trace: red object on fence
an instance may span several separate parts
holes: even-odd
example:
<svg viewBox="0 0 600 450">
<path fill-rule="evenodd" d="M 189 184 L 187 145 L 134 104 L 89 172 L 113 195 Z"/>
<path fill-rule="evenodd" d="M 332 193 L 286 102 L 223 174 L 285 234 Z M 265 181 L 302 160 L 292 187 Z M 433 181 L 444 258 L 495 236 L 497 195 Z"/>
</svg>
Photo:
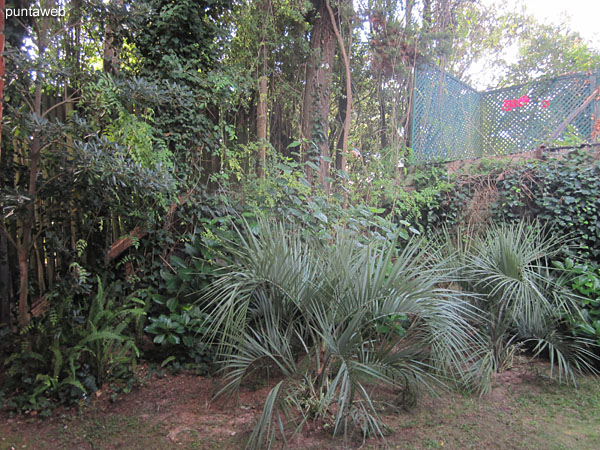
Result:
<svg viewBox="0 0 600 450">
<path fill-rule="evenodd" d="M 530 101 L 529 97 L 527 95 L 523 95 L 521 98 L 508 100 L 504 100 L 503 106 L 502 107 L 502 111 L 510 111 L 513 109 L 527 105 Z"/>
</svg>

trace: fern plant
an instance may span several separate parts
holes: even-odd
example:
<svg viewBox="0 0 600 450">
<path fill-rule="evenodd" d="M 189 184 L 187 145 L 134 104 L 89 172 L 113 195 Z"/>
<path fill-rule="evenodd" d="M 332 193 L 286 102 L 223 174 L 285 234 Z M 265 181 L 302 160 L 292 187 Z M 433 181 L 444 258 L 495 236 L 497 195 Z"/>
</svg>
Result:
<svg viewBox="0 0 600 450">
<path fill-rule="evenodd" d="M 109 291 L 104 290 L 102 282 L 98 277 L 97 292 L 88 305 L 77 305 L 71 296 L 53 298 L 51 310 L 45 315 L 34 320 L 21 330 L 20 351 L 13 352 L 4 363 L 8 374 L 3 395 L 8 406 L 19 411 L 39 410 L 44 414 L 50 414 L 54 404 L 78 401 L 95 390 L 109 379 L 130 371 L 135 365 L 139 352 L 128 330 L 130 322 L 144 313 L 137 300 L 132 300 L 129 296 L 121 305 Z"/>
<path fill-rule="evenodd" d="M 65 346 L 66 342 L 77 342 L 77 336 L 73 331 L 70 313 L 74 310 L 72 297 L 66 297 L 56 301 L 46 316 L 34 320 L 20 331 L 20 350 L 14 352 L 5 360 L 6 374 L 4 398 L 7 405 L 19 411 L 39 410 L 43 415 L 49 415 L 53 407 L 51 399 L 61 396 L 67 401 L 79 398 L 86 390 L 77 375 L 81 351 L 75 344 Z"/>
<path fill-rule="evenodd" d="M 82 339 L 78 346 L 89 362 L 99 387 L 112 375 L 115 375 L 118 370 L 134 367 L 139 356 L 139 351 L 135 344 L 135 339 L 127 332 L 130 324 L 145 313 L 143 302 L 135 297 L 127 297 L 125 303 L 119 305 L 116 298 L 103 289 L 102 280 L 98 277 L 98 291 L 91 304 L 85 325 L 80 333 Z"/>
</svg>

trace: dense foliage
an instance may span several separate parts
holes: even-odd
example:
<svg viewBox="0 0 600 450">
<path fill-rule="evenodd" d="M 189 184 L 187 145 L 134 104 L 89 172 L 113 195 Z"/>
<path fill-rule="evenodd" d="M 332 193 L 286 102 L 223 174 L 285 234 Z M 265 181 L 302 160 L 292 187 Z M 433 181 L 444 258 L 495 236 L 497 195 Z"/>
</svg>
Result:
<svg viewBox="0 0 600 450">
<path fill-rule="evenodd" d="M 423 62 L 437 64 L 461 78 L 480 56 L 497 56 L 504 43 L 523 43 L 519 68 L 495 58 L 506 74 L 501 83 L 531 80 L 540 68 L 553 75 L 569 70 L 567 62 L 576 59 L 578 70 L 594 68 L 600 56 L 575 34 L 540 25 L 518 14 L 490 9 L 468 0 L 395 1 L 303 0 L 228 1 L 224 0 L 42 0 L 7 3 L 6 7 L 59 8 L 63 15 L 7 17 L 0 35 L 4 37 L 0 169 L 0 404 L 18 412 L 40 411 L 48 415 L 57 404 L 82 405 L 99 389 L 117 394 L 129 391 L 137 381 L 139 360 L 157 370 L 189 370 L 199 374 L 222 372 L 223 393 L 232 393 L 258 373 L 277 378 L 248 446 L 258 447 L 313 419 L 339 434 L 383 437 L 387 430 L 377 414 L 382 404 L 411 405 L 421 390 L 452 386 L 486 392 L 492 373 L 506 367 L 519 348 L 557 363 L 559 379 L 574 382 L 579 372 L 594 371 L 599 335 L 600 165 L 590 152 L 523 163 L 484 161 L 468 173 L 450 174 L 443 166 L 414 167 L 409 146 L 414 69 Z M 446 245 L 439 245 L 438 232 L 446 226 Z M 509 223 L 487 229 L 490 222 Z M 526 21 L 521 34 L 515 24 Z"/>
<path fill-rule="evenodd" d="M 517 220 L 521 217 L 531 217 L 547 223 L 553 232 L 560 233 L 568 230 L 580 246 L 578 254 L 600 265 L 600 218 L 598 214 L 600 207 L 600 187 L 597 181 L 600 174 L 600 162 L 587 151 L 571 152 L 565 158 L 551 159 L 545 162 L 528 164 L 512 172 L 499 184 L 498 217 L 505 220 Z"/>
</svg>

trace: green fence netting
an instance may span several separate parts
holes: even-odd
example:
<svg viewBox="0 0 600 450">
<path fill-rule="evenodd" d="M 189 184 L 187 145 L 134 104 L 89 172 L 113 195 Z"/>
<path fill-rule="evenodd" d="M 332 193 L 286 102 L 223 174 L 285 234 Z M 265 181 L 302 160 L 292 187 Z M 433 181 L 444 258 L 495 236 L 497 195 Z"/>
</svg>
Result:
<svg viewBox="0 0 600 450">
<path fill-rule="evenodd" d="M 554 131 L 574 112 L 583 105 L 586 100 L 600 84 L 600 71 L 567 75 L 555 78 L 538 80 L 527 84 L 501 89 L 479 92 L 463 82 L 437 68 L 422 65 L 416 72 L 413 108 L 412 141 L 413 158 L 417 162 L 446 161 L 517 153 L 534 149 L 542 143 L 546 143 Z M 556 139 L 563 140 L 572 135 L 587 141 L 591 137 L 594 120 L 599 117 L 600 103 L 596 97 L 570 121 L 568 128 Z"/>
</svg>

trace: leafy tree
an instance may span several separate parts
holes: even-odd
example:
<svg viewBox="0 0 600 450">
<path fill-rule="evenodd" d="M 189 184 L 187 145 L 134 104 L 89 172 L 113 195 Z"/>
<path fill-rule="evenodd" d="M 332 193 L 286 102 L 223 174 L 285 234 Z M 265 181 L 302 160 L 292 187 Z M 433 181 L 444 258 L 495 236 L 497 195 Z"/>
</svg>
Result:
<svg viewBox="0 0 600 450">
<path fill-rule="evenodd" d="M 149 118 L 118 101 L 115 84 L 95 82 L 94 57 L 100 53 L 101 46 L 96 40 L 103 25 L 97 21 L 90 21 L 89 32 L 83 33 L 79 25 L 93 10 L 93 5 L 87 2 L 75 2 L 67 6 L 65 17 L 33 17 L 22 23 L 24 39 L 14 41 L 20 47 L 7 46 L 6 58 L 10 69 L 6 93 L 6 108 L 11 114 L 2 124 L 11 130 L 11 137 L 2 141 L 2 220 L 0 227 L 4 239 L 9 243 L 8 261 L 19 267 L 18 275 L 19 321 L 23 327 L 29 320 L 29 309 L 33 299 L 43 298 L 57 280 L 68 273 L 79 239 L 89 241 L 87 257 L 96 264 L 101 261 L 104 247 L 122 234 L 121 228 L 152 222 L 157 218 L 156 211 L 166 207 L 173 184 L 170 176 L 158 168 L 152 150 L 160 146 L 160 140 L 155 134 Z M 66 6 L 59 2 L 45 2 L 44 7 Z M 130 128 L 126 137 L 122 132 L 121 127 Z M 129 93 L 136 90 L 129 84 Z"/>
<path fill-rule="evenodd" d="M 214 68 L 222 51 L 221 47 L 224 30 L 224 17 L 231 5 L 230 0 L 184 0 L 175 2 L 167 0 L 149 0 L 145 3 L 149 10 L 139 30 L 133 30 L 136 49 L 139 54 L 140 71 L 158 78 L 184 82 L 195 82 L 197 72 L 206 73 Z"/>
<path fill-rule="evenodd" d="M 572 31 L 563 23 L 557 24 L 539 24 L 530 16 L 522 16 L 517 19 L 523 24 L 523 28 L 516 38 L 519 50 L 519 55 L 516 62 L 507 64 L 506 72 L 499 81 L 499 86 L 505 86 L 523 83 L 542 76 L 549 77 L 592 70 L 600 66 L 600 52 L 592 47 L 576 32 Z"/>
<path fill-rule="evenodd" d="M 492 6 L 485 8 L 476 3 L 467 3 L 459 12 L 457 24 L 457 36 L 454 42 L 450 69 L 453 74 L 467 81 L 477 77 L 469 67 L 481 67 L 489 79 L 480 81 L 488 87 L 502 87 L 529 82 L 540 77 L 550 77 L 596 69 L 600 64 L 600 52 L 592 47 L 580 34 L 572 30 L 566 18 L 554 23 L 541 23 L 532 15 L 523 10 L 512 10 L 507 7 Z"/>
<path fill-rule="evenodd" d="M 303 149 L 307 178 L 312 185 L 316 173 L 319 184 L 329 193 L 329 118 L 331 94 L 331 82 L 336 43 L 331 18 L 327 9 L 326 0 L 314 0 L 313 4 L 314 8 L 309 19 L 311 24 L 310 43 L 311 52 L 306 67 L 306 78 L 302 111 L 302 136 L 307 142 Z"/>
</svg>

